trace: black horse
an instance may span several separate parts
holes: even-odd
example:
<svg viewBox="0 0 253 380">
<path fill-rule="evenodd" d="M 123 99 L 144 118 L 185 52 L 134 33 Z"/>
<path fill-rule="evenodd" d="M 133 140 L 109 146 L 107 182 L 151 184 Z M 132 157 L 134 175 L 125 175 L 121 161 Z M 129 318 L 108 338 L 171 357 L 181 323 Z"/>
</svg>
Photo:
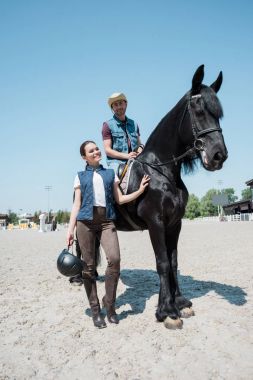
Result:
<svg viewBox="0 0 253 380">
<path fill-rule="evenodd" d="M 227 152 L 219 122 L 223 114 L 221 105 L 216 95 L 222 83 L 222 71 L 216 81 L 210 86 L 202 85 L 204 74 L 204 64 L 196 70 L 192 80 L 192 88 L 160 122 L 150 136 L 143 151 L 135 160 L 132 166 L 128 189 L 129 193 L 135 191 L 139 186 L 143 174 L 150 174 L 151 180 L 146 192 L 133 203 L 122 205 L 119 209 L 121 215 L 117 220 L 116 225 L 118 230 L 130 231 L 137 229 L 148 229 L 155 254 L 157 271 L 160 278 L 160 288 L 158 305 L 156 315 L 157 321 L 164 321 L 165 326 L 169 328 L 182 328 L 182 322 L 180 318 L 193 315 L 191 308 L 192 303 L 181 294 L 178 283 L 177 271 L 178 267 L 177 258 L 177 247 L 181 226 L 181 220 L 184 215 L 188 197 L 188 192 L 181 178 L 181 170 L 193 171 L 198 160 L 206 170 L 212 171 L 221 169 L 223 164 L 227 157 Z M 127 213 L 127 219 L 121 217 Z"/>
</svg>

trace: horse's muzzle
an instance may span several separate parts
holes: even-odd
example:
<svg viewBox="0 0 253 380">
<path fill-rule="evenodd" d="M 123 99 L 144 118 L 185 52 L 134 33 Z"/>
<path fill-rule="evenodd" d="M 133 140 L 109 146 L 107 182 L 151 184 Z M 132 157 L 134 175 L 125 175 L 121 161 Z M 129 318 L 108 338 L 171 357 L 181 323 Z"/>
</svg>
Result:
<svg viewBox="0 0 253 380">
<path fill-rule="evenodd" d="M 210 163 L 211 168 L 208 170 L 213 170 L 213 171 L 221 169 L 225 160 L 226 160 L 228 156 L 227 151 L 225 154 L 225 152 L 223 153 L 218 151 L 218 152 L 215 153 Z"/>
<path fill-rule="evenodd" d="M 220 151 L 216 151 L 211 157 L 207 155 L 205 151 L 201 152 L 202 161 L 205 168 L 209 171 L 213 171 L 220 170 L 222 167 L 224 162 L 227 158 L 228 156 L 227 151 L 222 152 Z"/>
</svg>

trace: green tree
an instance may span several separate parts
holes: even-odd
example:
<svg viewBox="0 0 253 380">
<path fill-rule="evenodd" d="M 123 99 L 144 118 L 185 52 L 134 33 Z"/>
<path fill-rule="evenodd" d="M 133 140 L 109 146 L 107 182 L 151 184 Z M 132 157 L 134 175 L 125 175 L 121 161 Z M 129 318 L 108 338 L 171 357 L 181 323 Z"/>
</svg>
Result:
<svg viewBox="0 0 253 380">
<path fill-rule="evenodd" d="M 39 224 L 40 223 L 39 216 L 41 214 L 41 210 L 37 211 L 36 210 L 33 216 L 33 222 L 37 224 Z"/>
<path fill-rule="evenodd" d="M 213 205 L 212 201 L 212 197 L 215 195 L 217 195 L 217 190 L 215 189 L 211 189 L 207 191 L 207 192 L 201 199 L 200 204 L 200 208 L 201 216 L 217 216 L 218 214 L 218 207 Z"/>
<path fill-rule="evenodd" d="M 56 218 L 57 222 L 61 224 L 62 223 L 62 219 L 63 211 L 62 210 L 58 210 L 56 214 Z"/>
<path fill-rule="evenodd" d="M 64 211 L 63 216 L 63 223 L 68 223 L 70 218 L 70 212 L 66 211 Z"/>
<path fill-rule="evenodd" d="M 193 219 L 200 216 L 200 202 L 198 198 L 198 197 L 193 194 L 190 194 L 189 197 L 186 208 L 185 217 L 189 219 Z"/>
<path fill-rule="evenodd" d="M 235 190 L 232 188 L 226 188 L 221 191 L 221 192 L 226 194 L 228 197 L 228 203 L 232 203 L 236 202 L 238 198 L 235 194 Z"/>
<path fill-rule="evenodd" d="M 250 187 L 248 187 L 244 189 L 241 192 L 242 201 L 243 200 L 251 200 L 252 198 L 252 191 Z"/>
<path fill-rule="evenodd" d="M 8 210 L 9 223 L 14 224 L 18 224 L 18 218 L 17 214 L 13 212 L 10 210 Z"/>
<path fill-rule="evenodd" d="M 61 210 L 58 210 L 56 214 L 56 218 L 57 222 L 61 224 L 62 223 L 68 223 L 70 218 L 70 212 Z"/>
</svg>

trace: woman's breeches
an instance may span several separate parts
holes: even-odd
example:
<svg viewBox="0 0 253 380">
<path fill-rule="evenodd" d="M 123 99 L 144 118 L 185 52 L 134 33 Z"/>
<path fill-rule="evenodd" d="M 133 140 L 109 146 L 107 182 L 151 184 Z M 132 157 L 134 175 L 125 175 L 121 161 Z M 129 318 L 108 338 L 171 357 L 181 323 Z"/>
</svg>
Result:
<svg viewBox="0 0 253 380">
<path fill-rule="evenodd" d="M 117 232 L 114 224 L 112 220 L 106 220 L 106 211 L 105 207 L 93 207 L 93 221 L 77 221 L 77 237 L 85 264 L 84 269 L 84 275 L 92 276 L 93 278 L 95 272 L 96 238 L 100 241 L 102 247 L 106 254 L 107 264 L 106 275 L 119 274 L 120 270 L 120 253 Z"/>
</svg>

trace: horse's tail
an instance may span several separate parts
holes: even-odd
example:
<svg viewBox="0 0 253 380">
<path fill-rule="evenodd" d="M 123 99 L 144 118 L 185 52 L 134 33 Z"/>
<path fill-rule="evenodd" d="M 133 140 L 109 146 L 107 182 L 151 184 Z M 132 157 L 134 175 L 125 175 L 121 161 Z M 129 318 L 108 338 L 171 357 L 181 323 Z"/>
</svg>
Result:
<svg viewBox="0 0 253 380">
<path fill-rule="evenodd" d="M 98 238 L 96 238 L 95 247 L 95 264 L 97 269 L 97 266 L 101 264 L 101 257 L 100 242 Z"/>
<path fill-rule="evenodd" d="M 76 255 L 77 257 L 81 259 L 81 251 L 80 246 L 77 238 L 75 241 Z"/>
</svg>

